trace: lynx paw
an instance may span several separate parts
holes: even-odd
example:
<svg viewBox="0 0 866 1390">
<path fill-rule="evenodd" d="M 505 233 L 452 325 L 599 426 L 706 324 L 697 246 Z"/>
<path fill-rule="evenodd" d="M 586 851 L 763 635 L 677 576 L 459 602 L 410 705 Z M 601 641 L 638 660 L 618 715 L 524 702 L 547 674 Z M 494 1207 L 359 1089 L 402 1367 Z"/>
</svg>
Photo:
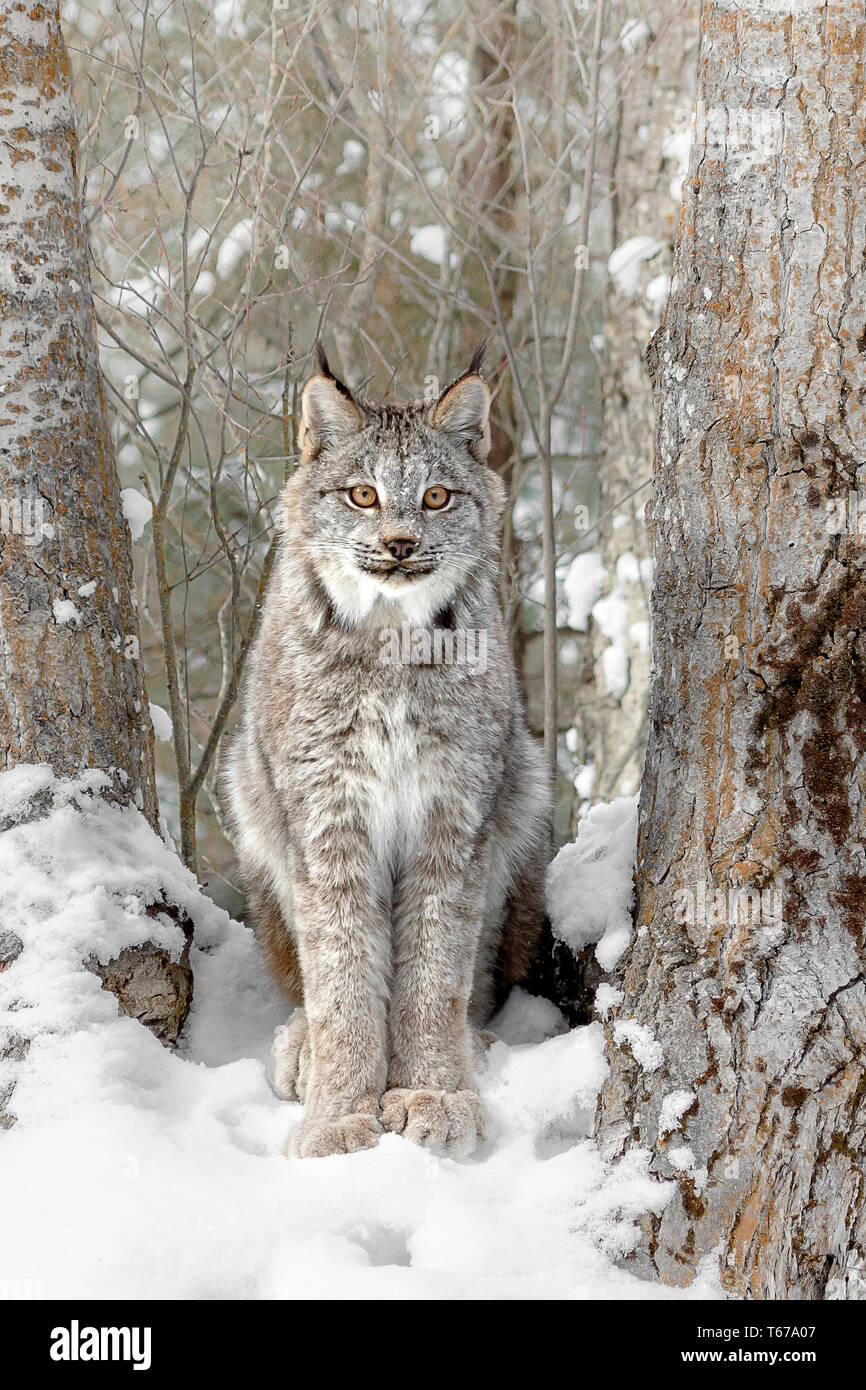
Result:
<svg viewBox="0 0 866 1390">
<path fill-rule="evenodd" d="M 382 1123 L 386 1130 L 403 1134 L 417 1144 L 443 1150 L 455 1157 L 467 1156 L 485 1136 L 487 1131 L 485 1111 L 477 1094 L 469 1090 L 456 1091 L 392 1089 L 382 1097 Z"/>
<path fill-rule="evenodd" d="M 288 1022 L 276 1031 L 272 1047 L 272 1056 L 274 1067 L 273 1083 L 276 1094 L 281 1098 L 288 1101 L 303 1100 L 309 1064 L 309 1047 L 306 1017 L 303 1009 L 299 1008 L 293 1014 Z"/>
<path fill-rule="evenodd" d="M 375 1115 L 361 1113 L 350 1113 L 333 1120 L 305 1120 L 291 1136 L 287 1148 L 287 1156 L 302 1158 L 319 1157 L 350 1153 L 375 1146 L 381 1133 L 381 1127 Z"/>
</svg>

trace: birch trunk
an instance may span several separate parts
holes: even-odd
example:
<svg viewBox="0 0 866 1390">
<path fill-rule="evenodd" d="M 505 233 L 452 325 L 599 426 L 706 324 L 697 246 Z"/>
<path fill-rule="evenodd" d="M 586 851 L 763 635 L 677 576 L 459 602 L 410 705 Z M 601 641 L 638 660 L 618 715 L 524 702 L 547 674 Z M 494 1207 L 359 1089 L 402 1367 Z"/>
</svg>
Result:
<svg viewBox="0 0 866 1390">
<path fill-rule="evenodd" d="M 657 422 L 652 534 L 656 568 L 650 733 L 640 812 L 634 940 L 617 980 L 624 997 L 607 1025 L 608 1074 L 597 1116 L 599 1140 L 611 1158 L 638 1144 L 650 1153 L 652 1173 L 674 1185 L 667 1207 L 643 1224 L 631 1264 L 643 1276 L 687 1285 L 702 1257 L 719 1254 L 724 1287 L 740 1297 L 795 1299 L 866 1296 L 866 1063 L 864 794 L 866 790 L 866 518 L 855 511 L 864 484 L 866 305 L 866 190 L 863 179 L 864 11 L 855 0 L 771 4 L 704 3 L 695 132 L 667 314 L 652 346 Z"/>
<path fill-rule="evenodd" d="M 0 264 L 2 371 L 0 375 L 0 548 L 0 769 L 23 763 L 46 763 L 62 778 L 99 768 L 110 778 L 106 796 L 122 805 L 135 804 L 158 829 L 152 734 L 139 651 L 139 633 L 128 526 L 123 513 L 103 398 L 76 165 L 77 147 L 67 52 L 61 35 L 58 1 L 31 7 L 5 0 L 0 5 Z M 187 961 L 173 962 L 155 948 L 140 947 L 99 970 L 126 1012 L 142 1017 L 160 1036 L 175 1039 L 188 1005 L 191 986 Z"/>
</svg>

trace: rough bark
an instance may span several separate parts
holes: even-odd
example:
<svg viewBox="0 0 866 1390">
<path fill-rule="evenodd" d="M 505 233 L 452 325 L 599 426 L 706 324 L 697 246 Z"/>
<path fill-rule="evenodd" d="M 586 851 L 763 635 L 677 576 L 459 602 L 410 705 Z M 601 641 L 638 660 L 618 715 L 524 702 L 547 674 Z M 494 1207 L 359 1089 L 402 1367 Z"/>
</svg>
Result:
<svg viewBox="0 0 866 1390">
<path fill-rule="evenodd" d="M 0 395 L 0 769 L 23 763 L 47 763 L 61 778 L 100 768 L 112 781 L 107 796 L 122 805 L 135 804 L 158 829 L 152 733 L 142 671 L 129 531 L 123 513 L 103 398 L 76 164 L 77 148 L 68 59 L 61 33 L 58 2 L 32 6 L 5 0 L 0 7 L 0 280 L 2 367 Z M 178 1019 L 191 988 L 187 963 L 168 971 L 153 947 L 138 947 L 137 966 L 149 955 L 148 990 L 161 987 L 178 1005 L 166 1011 Z M 177 1037 L 176 1025 L 153 1028 L 170 1041 Z"/>
<path fill-rule="evenodd" d="M 779 6 L 704 4 L 695 132 L 667 315 L 652 345 L 657 413 L 655 492 L 650 518 L 656 566 L 650 734 L 640 812 L 635 938 L 618 980 L 624 997 L 606 1028 L 610 1073 L 598 1105 L 598 1135 L 609 1157 L 638 1144 L 651 1154 L 651 1170 L 674 1187 L 661 1219 L 647 1218 L 631 1263 L 640 1274 L 686 1285 L 703 1255 L 719 1253 L 724 1286 L 735 1295 L 756 1298 L 865 1297 L 866 1279 L 849 1279 L 851 1267 L 866 1268 L 866 1124 L 863 799 L 866 781 L 866 528 L 857 529 L 850 503 L 864 481 L 866 312 L 863 7 L 852 0 Z M 658 1134 L 662 1101 L 676 1091 L 678 1115 L 669 1133 Z M 740 888 L 754 891 L 748 906 L 735 897 Z"/>
</svg>

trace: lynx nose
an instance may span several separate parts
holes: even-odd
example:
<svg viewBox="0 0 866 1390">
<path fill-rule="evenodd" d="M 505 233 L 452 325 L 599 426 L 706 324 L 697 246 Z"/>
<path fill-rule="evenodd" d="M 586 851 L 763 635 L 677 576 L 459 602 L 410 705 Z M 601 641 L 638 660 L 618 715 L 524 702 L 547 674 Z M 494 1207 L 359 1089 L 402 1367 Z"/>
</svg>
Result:
<svg viewBox="0 0 866 1390">
<path fill-rule="evenodd" d="M 417 548 L 417 542 L 410 538 L 399 538 L 390 538 L 385 541 L 386 548 L 393 558 L 401 561 L 409 558 Z"/>
</svg>

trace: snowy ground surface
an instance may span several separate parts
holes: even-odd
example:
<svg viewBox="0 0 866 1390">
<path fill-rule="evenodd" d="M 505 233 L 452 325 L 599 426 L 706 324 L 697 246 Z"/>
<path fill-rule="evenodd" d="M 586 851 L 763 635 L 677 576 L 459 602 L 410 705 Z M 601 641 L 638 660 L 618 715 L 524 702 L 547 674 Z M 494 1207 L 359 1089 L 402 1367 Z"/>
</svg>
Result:
<svg viewBox="0 0 866 1390">
<path fill-rule="evenodd" d="M 270 1043 L 285 1011 L 265 975 L 251 934 L 201 895 L 191 877 L 136 813 L 110 809 L 80 786 L 61 792 L 45 770 L 29 768 L 0 776 L 0 823 L 51 792 L 55 807 L 48 815 L 0 834 L 0 924 L 23 942 L 23 950 L 0 975 L 0 1047 L 12 1032 L 32 1039 L 24 1061 L 0 1063 L 0 1093 L 14 1079 L 10 1108 L 18 1122 L 0 1135 L 0 1296 L 54 1298 L 631 1299 L 721 1296 L 709 1270 L 685 1295 L 638 1282 L 614 1263 L 633 1244 L 635 1215 L 665 1199 L 636 1156 L 611 1171 L 587 1138 L 604 1064 L 599 1024 L 568 1034 L 554 1006 L 515 991 L 493 1028 L 502 1039 L 491 1048 L 480 1086 L 491 1116 L 491 1136 L 469 1160 L 443 1159 L 390 1134 L 372 1151 L 320 1160 L 288 1161 L 280 1151 L 302 1108 L 277 1100 L 268 1083 Z M 141 897 L 160 889 L 188 909 L 196 923 L 195 1002 L 182 1047 L 172 1055 L 137 1023 L 117 1016 L 114 1000 L 79 962 L 93 948 L 103 958 L 142 936 Z M 176 929 L 165 919 L 165 943 Z"/>
</svg>

